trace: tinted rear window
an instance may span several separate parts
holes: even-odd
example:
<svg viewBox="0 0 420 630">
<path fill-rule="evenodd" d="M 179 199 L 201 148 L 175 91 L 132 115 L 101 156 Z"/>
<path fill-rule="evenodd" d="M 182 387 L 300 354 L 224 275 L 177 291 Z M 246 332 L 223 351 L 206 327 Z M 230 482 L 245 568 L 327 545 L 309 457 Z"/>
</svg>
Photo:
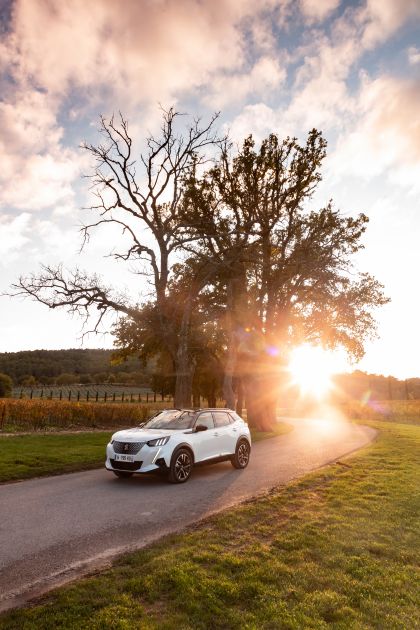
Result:
<svg viewBox="0 0 420 630">
<path fill-rule="evenodd" d="M 217 411 L 218 412 L 213 412 L 213 415 L 216 427 L 220 427 L 225 426 L 231 423 L 232 421 L 228 413 L 227 412 Z"/>
</svg>

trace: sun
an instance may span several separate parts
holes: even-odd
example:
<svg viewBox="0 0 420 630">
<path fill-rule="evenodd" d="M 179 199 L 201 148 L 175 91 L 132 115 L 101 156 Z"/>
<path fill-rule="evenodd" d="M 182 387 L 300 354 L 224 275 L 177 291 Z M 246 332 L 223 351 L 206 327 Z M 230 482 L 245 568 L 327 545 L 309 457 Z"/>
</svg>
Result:
<svg viewBox="0 0 420 630">
<path fill-rule="evenodd" d="M 340 365 L 342 362 L 337 354 L 325 350 L 318 346 L 313 346 L 309 344 L 305 344 L 296 348 L 292 351 L 289 363 L 289 370 L 291 374 L 293 383 L 298 386 L 302 394 L 314 396 L 320 399 L 324 397 L 332 387 L 332 375 L 340 371 Z"/>
</svg>

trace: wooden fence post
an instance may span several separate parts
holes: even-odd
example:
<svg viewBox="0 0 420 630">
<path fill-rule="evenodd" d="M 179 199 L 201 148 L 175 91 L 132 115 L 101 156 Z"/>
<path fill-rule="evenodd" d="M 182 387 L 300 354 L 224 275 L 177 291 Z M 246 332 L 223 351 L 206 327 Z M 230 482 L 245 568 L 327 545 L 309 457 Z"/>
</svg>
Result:
<svg viewBox="0 0 420 630">
<path fill-rule="evenodd" d="M 68 392 L 68 401 L 72 400 L 71 399 L 71 393 L 72 393 L 70 389 Z"/>
</svg>

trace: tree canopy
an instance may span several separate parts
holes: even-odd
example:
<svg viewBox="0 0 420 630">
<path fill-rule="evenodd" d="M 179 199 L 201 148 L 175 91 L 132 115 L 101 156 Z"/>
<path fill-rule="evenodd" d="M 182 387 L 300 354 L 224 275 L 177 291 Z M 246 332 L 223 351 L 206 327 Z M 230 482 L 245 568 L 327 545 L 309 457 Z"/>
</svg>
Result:
<svg viewBox="0 0 420 630">
<path fill-rule="evenodd" d="M 288 353 L 294 345 L 309 341 L 330 348 L 342 346 L 355 358 L 362 356 L 365 341 L 376 332 L 372 310 L 388 301 L 377 279 L 354 268 L 354 256 L 362 247 L 362 237 L 368 222 L 367 215 L 343 216 L 329 200 L 321 209 L 312 208 L 312 196 L 321 179 L 321 166 L 326 154 L 326 142 L 318 130 L 309 131 L 305 144 L 292 137 L 281 140 L 271 133 L 258 147 L 251 135 L 238 148 L 214 131 L 215 117 L 206 125 L 194 120 L 181 136 L 176 129 L 177 112 L 164 112 L 160 138 L 148 138 L 146 153 L 135 159 L 127 121 L 100 120 L 104 144 L 84 146 L 97 163 L 92 178 L 97 201 L 90 209 L 97 217 L 81 230 L 86 243 L 92 231 L 108 224 L 130 236 L 126 251 L 112 254 L 117 261 L 136 265 L 136 273 L 147 275 L 152 291 L 139 305 L 112 289 L 104 279 L 77 269 L 70 272 L 45 265 L 41 274 L 20 279 L 15 288 L 52 308 L 63 307 L 82 314 L 99 313 L 93 329 L 97 330 L 108 310 L 122 315 L 114 330 L 119 355 L 159 356 L 175 377 L 175 405 L 190 406 L 194 383 L 203 378 L 210 384 L 209 370 L 224 377 L 223 390 L 228 406 L 233 407 L 245 394 L 249 420 L 261 428 L 269 428 L 275 419 L 275 407 Z"/>
</svg>

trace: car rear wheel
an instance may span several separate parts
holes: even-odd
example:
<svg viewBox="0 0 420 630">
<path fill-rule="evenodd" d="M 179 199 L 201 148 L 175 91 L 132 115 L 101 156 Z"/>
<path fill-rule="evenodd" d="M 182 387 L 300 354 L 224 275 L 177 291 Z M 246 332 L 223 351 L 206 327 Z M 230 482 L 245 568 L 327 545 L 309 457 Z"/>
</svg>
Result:
<svg viewBox="0 0 420 630">
<path fill-rule="evenodd" d="M 119 478 L 128 478 L 132 476 L 133 474 L 132 472 L 120 471 L 118 471 L 114 470 L 113 473 Z"/>
<path fill-rule="evenodd" d="M 235 452 L 231 460 L 233 466 L 238 469 L 242 469 L 246 468 L 249 462 L 250 456 L 250 446 L 248 442 L 244 439 L 238 442 Z"/>
<path fill-rule="evenodd" d="M 193 458 L 191 452 L 185 448 L 181 448 L 175 452 L 172 458 L 168 478 L 171 483 L 183 483 L 187 481 L 191 474 L 193 466 Z"/>
</svg>

